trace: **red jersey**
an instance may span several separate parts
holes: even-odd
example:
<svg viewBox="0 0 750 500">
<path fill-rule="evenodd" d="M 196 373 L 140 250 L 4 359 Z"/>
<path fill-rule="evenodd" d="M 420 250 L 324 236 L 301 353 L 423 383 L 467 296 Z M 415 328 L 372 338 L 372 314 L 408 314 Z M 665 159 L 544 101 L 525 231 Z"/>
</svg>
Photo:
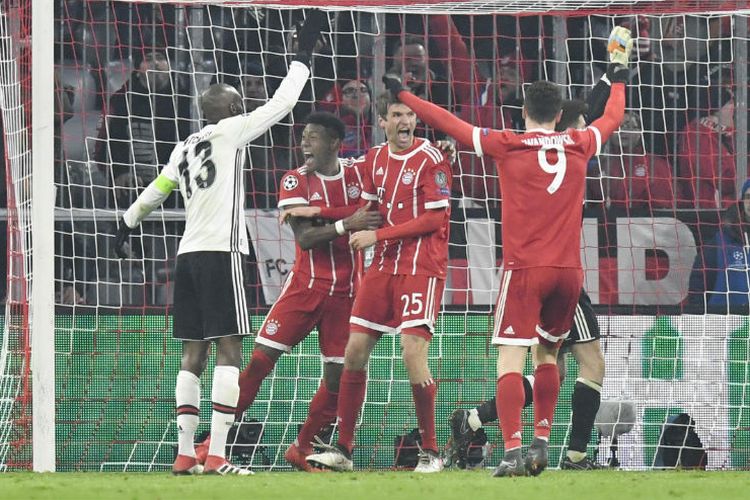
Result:
<svg viewBox="0 0 750 500">
<path fill-rule="evenodd" d="M 363 199 L 378 203 L 378 209 L 383 218 L 385 227 L 398 225 L 413 220 L 429 210 L 444 209 L 444 223 L 440 229 L 431 233 L 411 238 L 379 241 L 376 245 L 372 265 L 381 272 L 392 274 L 425 275 L 444 278 L 447 270 L 450 204 L 451 166 L 440 150 L 431 145 L 429 141 L 417 138 L 411 148 L 398 153 L 391 152 L 389 146 L 385 144 L 372 148 L 365 156 L 357 160 L 362 175 Z"/>
<path fill-rule="evenodd" d="M 669 163 L 665 158 L 647 153 L 633 155 L 625 155 L 609 159 L 611 164 L 607 170 L 610 177 L 602 180 L 609 188 L 608 197 L 612 207 L 627 207 L 643 209 L 651 208 L 655 209 L 672 208 L 675 199 L 672 181 L 672 169 Z"/>
<path fill-rule="evenodd" d="M 305 166 L 289 172 L 282 178 L 279 194 L 279 209 L 297 205 L 304 205 L 324 207 L 339 207 L 359 204 L 362 188 L 362 182 L 358 169 L 340 160 L 340 172 L 332 176 L 325 176 L 316 172 L 307 175 Z M 336 239 L 323 246 L 304 251 L 295 242 L 296 256 L 292 271 L 298 276 L 309 279 L 308 288 L 334 295 L 346 294 L 350 296 L 354 294 L 359 278 L 360 268 L 356 254 L 349 246 L 347 234 Z"/>
<path fill-rule="evenodd" d="M 516 269 L 534 267 L 562 267 L 581 268 L 580 253 L 581 224 L 588 159 L 600 151 L 602 141 L 601 132 L 591 125 L 585 129 L 557 132 L 538 129 L 519 134 L 511 132 L 475 128 L 474 143 L 477 155 L 487 154 L 494 158 L 497 166 L 503 198 L 502 207 L 502 236 L 504 269 Z"/>
<path fill-rule="evenodd" d="M 696 208 L 726 208 L 737 202 L 736 175 L 734 136 L 733 130 L 722 127 L 706 117 L 691 121 L 680 134 L 677 157 L 678 170 L 683 186 L 683 197 L 692 202 Z"/>
</svg>

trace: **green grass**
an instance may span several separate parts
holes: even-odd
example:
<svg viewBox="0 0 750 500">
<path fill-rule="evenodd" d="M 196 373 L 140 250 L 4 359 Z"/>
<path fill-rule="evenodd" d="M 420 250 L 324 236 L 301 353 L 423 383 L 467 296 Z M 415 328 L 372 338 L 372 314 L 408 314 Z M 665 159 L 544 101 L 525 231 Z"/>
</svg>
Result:
<svg viewBox="0 0 750 500">
<path fill-rule="evenodd" d="M 632 472 L 610 471 L 583 472 L 549 471 L 536 478 L 491 478 L 488 471 L 450 471 L 429 476 L 403 472 L 364 472 L 344 474 L 259 473 L 251 477 L 174 477 L 166 473 L 66 473 L 50 474 L 14 473 L 0 474 L 0 498 L 29 500 L 40 499 L 64 500 L 109 499 L 225 499 L 237 498 L 257 500 L 266 499 L 394 500 L 398 499 L 421 500 L 455 499 L 466 500 L 491 499 L 495 500 L 620 499 L 699 499 L 704 500 L 745 498 L 750 484 L 750 475 L 746 472 Z"/>
</svg>

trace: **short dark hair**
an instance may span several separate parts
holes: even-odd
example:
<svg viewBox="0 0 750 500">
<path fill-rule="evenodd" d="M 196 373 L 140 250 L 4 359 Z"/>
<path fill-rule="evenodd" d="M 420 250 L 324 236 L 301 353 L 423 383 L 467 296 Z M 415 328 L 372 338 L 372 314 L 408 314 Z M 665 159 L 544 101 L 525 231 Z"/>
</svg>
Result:
<svg viewBox="0 0 750 500">
<path fill-rule="evenodd" d="M 548 81 L 542 80 L 532 83 L 526 90 L 524 103 L 529 118 L 539 123 L 545 123 L 554 120 L 561 109 L 563 99 L 558 85 Z"/>
<path fill-rule="evenodd" d="M 403 41 L 399 38 L 394 47 L 394 54 L 399 49 L 404 46 L 409 45 L 420 45 L 427 48 L 427 44 L 423 38 L 419 36 L 412 34 L 408 34 L 404 36 Z"/>
<path fill-rule="evenodd" d="M 345 125 L 338 117 L 331 113 L 327 112 L 314 112 L 307 116 L 306 123 L 309 124 L 313 124 L 321 126 L 325 128 L 331 137 L 343 140 L 345 136 Z"/>
<path fill-rule="evenodd" d="M 588 107 L 586 103 L 579 99 L 564 99 L 561 106 L 562 113 L 560 121 L 557 124 L 555 128 L 558 132 L 564 131 L 572 127 L 581 115 L 585 116 L 588 111 Z"/>
<path fill-rule="evenodd" d="M 401 103 L 390 91 L 386 90 L 377 97 L 376 104 L 376 110 L 379 116 L 385 119 L 388 114 L 388 110 L 391 105 Z"/>
</svg>

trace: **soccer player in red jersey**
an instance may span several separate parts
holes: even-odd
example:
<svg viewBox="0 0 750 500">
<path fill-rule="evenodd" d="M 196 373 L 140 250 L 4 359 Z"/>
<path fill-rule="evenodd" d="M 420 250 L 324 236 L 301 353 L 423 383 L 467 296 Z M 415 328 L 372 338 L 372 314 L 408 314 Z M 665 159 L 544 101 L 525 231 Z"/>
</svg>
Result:
<svg viewBox="0 0 750 500">
<path fill-rule="evenodd" d="M 583 130 L 554 131 L 561 114 L 562 95 L 557 85 L 546 81 L 535 82 L 526 91 L 523 113 L 527 131 L 522 134 L 474 127 L 441 108 L 415 96 L 405 89 L 397 76 L 385 75 L 384 83 L 405 104 L 415 111 L 424 122 L 449 134 L 462 143 L 472 145 L 479 156 L 489 155 L 496 161 L 503 195 L 502 216 L 503 272 L 495 315 L 493 343 L 499 345 L 497 395 L 497 406 L 506 455 L 494 472 L 494 476 L 538 475 L 546 468 L 548 460 L 548 441 L 559 390 L 559 378 L 556 363 L 558 347 L 569 333 L 583 280 L 580 258 L 580 234 L 587 163 L 620 124 L 624 115 L 625 94 L 624 81 L 614 82 L 603 116 Z M 522 424 L 521 413 L 525 398 L 522 377 L 528 347 L 538 343 L 534 393 L 534 438 L 524 462 L 521 455 Z M 610 37 L 610 49 L 627 52 L 632 45 L 629 30 L 618 26 Z"/>
<path fill-rule="evenodd" d="M 345 126 L 335 115 L 320 112 L 309 115 L 301 143 L 306 164 L 282 177 L 278 208 L 320 207 L 322 214 L 317 218 L 288 217 L 296 239 L 295 263 L 279 297 L 270 310 L 258 333 L 250 362 L 239 377 L 240 394 L 235 417 L 240 420 L 244 412 L 255 400 L 262 382 L 271 372 L 282 353 L 289 352 L 317 326 L 319 333 L 320 349 L 324 364 L 323 380 L 311 402 L 308 416 L 295 441 L 286 452 L 285 460 L 298 469 L 311 470 L 304 457 L 312 453 L 311 441 L 318 431 L 335 420 L 339 382 L 343 366 L 344 352 L 349 334 L 349 319 L 354 296 L 361 272 L 361 261 L 349 244 L 347 232 L 379 227 L 382 220 L 380 214 L 366 206 L 359 207 L 362 187 L 359 171 L 351 163 L 339 159 L 338 155 L 345 133 Z"/>
<path fill-rule="evenodd" d="M 362 282 L 352 310 L 350 339 L 347 345 L 338 401 L 339 439 L 337 444 L 307 458 L 310 463 L 336 470 L 353 470 L 352 453 L 356 420 L 364 400 L 367 376 L 366 369 L 371 351 L 383 334 L 400 334 L 404 361 L 411 385 L 422 442 L 422 450 L 416 472 L 437 472 L 443 469 L 436 440 L 434 411 L 437 388 L 428 366 L 428 351 L 441 301 L 447 268 L 450 204 L 451 167 L 444 155 L 428 141 L 413 137 L 417 121 L 414 111 L 387 92 L 379 97 L 377 104 L 380 126 L 385 129 L 387 143 L 371 149 L 359 162 L 363 178 L 362 198 L 376 204 L 385 226 L 375 231 L 367 230 L 354 233 L 350 238 L 351 247 L 359 250 L 375 245 L 374 259 Z"/>
</svg>

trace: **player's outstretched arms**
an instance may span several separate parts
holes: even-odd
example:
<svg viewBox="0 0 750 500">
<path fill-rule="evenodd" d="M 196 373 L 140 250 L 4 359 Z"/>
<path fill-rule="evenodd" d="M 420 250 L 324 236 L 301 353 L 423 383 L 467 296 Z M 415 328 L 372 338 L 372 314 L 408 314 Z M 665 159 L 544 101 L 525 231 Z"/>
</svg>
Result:
<svg viewBox="0 0 750 500">
<path fill-rule="evenodd" d="M 392 74 L 385 74 L 382 79 L 387 89 L 404 104 L 410 107 L 424 123 L 453 137 L 459 142 L 468 146 L 473 146 L 473 136 L 474 126 L 460 119 L 448 111 L 418 97 L 405 88 L 399 76 Z"/>
<path fill-rule="evenodd" d="M 177 187 L 178 183 L 161 173 L 155 180 L 151 182 L 128 209 L 119 222 L 118 230 L 115 237 L 115 251 L 119 258 L 127 258 L 131 256 L 129 250 L 126 246 L 128 238 L 135 227 L 137 227 L 144 218 L 165 201 L 173 189 Z"/>
</svg>

